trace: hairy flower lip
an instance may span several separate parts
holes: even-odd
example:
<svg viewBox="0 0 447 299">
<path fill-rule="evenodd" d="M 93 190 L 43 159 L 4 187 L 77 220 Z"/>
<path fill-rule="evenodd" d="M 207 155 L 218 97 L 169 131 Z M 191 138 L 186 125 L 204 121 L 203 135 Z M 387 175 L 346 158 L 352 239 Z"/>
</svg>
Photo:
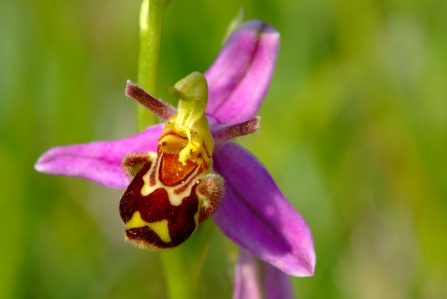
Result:
<svg viewBox="0 0 447 299">
<path fill-rule="evenodd" d="M 261 259 L 273 265 L 289 275 L 302 276 L 312 275 L 315 267 L 315 254 L 310 230 L 302 217 L 283 196 L 262 164 L 244 149 L 231 141 L 225 143 L 227 137 L 237 133 L 235 125 L 253 120 L 268 88 L 276 61 L 279 44 L 279 35 L 273 28 L 259 21 L 250 21 L 239 27 L 230 37 L 220 52 L 216 61 L 205 74 L 209 85 L 209 106 L 206 112 L 212 131 L 221 142 L 216 143 L 214 164 L 216 172 L 224 177 L 229 190 L 222 201 L 221 205 L 212 217 L 224 233 L 236 243 Z M 49 150 L 40 157 L 35 166 L 38 171 L 55 174 L 82 177 L 113 188 L 125 188 L 130 181 L 121 170 L 121 160 L 129 153 L 156 152 L 158 139 L 163 128 L 163 123 L 151 127 L 137 134 L 116 141 L 102 141 L 54 148 Z M 160 113 L 162 118 L 172 112 L 171 107 Z M 249 63 L 249 67 L 240 69 L 236 66 Z M 256 53 L 252 51 L 255 43 L 257 48 Z M 251 169 L 255 174 L 246 172 Z"/>
</svg>

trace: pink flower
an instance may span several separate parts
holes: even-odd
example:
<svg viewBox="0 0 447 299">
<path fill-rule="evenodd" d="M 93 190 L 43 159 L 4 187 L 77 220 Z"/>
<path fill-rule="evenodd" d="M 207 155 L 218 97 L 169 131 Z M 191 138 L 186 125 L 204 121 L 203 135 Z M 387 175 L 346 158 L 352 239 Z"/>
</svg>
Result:
<svg viewBox="0 0 447 299">
<path fill-rule="evenodd" d="M 285 198 L 263 165 L 248 151 L 230 140 L 232 137 L 244 135 L 259 129 L 259 118 L 255 117 L 269 86 L 276 61 L 279 43 L 279 35 L 275 29 L 259 21 L 249 21 L 238 28 L 229 38 L 213 64 L 204 75 L 208 81 L 209 98 L 206 113 L 215 142 L 213 161 L 213 170 L 225 179 L 225 194 L 221 203 L 212 218 L 219 227 L 227 236 L 244 249 L 243 253 L 249 252 L 287 274 L 297 276 L 308 276 L 314 274 L 315 254 L 310 229 L 302 217 Z M 158 139 L 165 124 L 157 124 L 140 133 L 116 141 L 99 141 L 91 143 L 52 148 L 41 156 L 34 167 L 39 171 L 54 174 L 81 177 L 112 188 L 127 188 L 130 179 L 122 172 L 121 164 L 124 157 L 131 153 L 156 152 Z M 149 105 L 153 111 L 165 120 L 176 112 L 175 109 L 153 98 L 135 85 L 128 83 L 125 94 Z"/>
</svg>

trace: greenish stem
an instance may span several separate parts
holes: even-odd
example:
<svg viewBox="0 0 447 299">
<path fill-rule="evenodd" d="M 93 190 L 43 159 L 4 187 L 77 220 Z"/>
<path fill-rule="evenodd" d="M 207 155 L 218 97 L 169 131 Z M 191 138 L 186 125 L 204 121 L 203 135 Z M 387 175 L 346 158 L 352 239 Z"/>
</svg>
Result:
<svg viewBox="0 0 447 299">
<path fill-rule="evenodd" d="M 163 12 L 167 5 L 171 1 L 161 0 L 143 0 L 141 7 L 140 18 L 140 46 L 138 72 L 138 85 L 144 89 L 149 93 L 156 96 L 157 73 L 159 57 L 161 39 Z M 157 117 L 141 105 L 137 103 L 137 130 L 141 131 L 149 126 L 158 122 Z"/>
<path fill-rule="evenodd" d="M 208 252 L 211 240 L 216 227 L 213 221 L 209 220 L 202 224 L 196 232 L 185 242 L 175 249 L 160 253 L 165 272 L 168 294 L 168 298 L 173 299 L 196 299 L 200 298 L 200 290 L 199 277 L 203 262 Z"/>
</svg>

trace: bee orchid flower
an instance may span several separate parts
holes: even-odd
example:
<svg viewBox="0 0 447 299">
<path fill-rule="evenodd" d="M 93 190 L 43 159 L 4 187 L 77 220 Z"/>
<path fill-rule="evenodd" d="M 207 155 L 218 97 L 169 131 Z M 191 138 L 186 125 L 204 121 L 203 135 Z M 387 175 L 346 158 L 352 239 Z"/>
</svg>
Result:
<svg viewBox="0 0 447 299">
<path fill-rule="evenodd" d="M 144 105 L 167 123 L 152 126 L 137 134 L 116 141 L 98 141 L 90 143 L 52 148 L 41 156 L 34 167 L 39 171 L 52 174 L 81 177 L 112 188 L 127 188 L 120 203 L 120 213 L 126 225 L 127 238 L 134 238 L 137 245 L 159 237 L 161 244 L 177 245 L 184 240 L 175 233 L 182 230 L 181 226 L 189 222 L 186 237 L 209 215 L 225 235 L 245 250 L 289 275 L 298 276 L 308 276 L 314 273 L 315 257 L 312 235 L 304 219 L 286 199 L 276 185 L 266 169 L 248 150 L 233 142 L 232 138 L 256 132 L 259 128 L 259 119 L 256 114 L 268 90 L 276 61 L 279 44 L 279 34 L 275 29 L 260 21 L 255 20 L 244 23 L 229 37 L 211 67 L 204 73 L 205 83 L 198 88 L 187 86 L 190 81 L 181 81 L 170 91 L 180 98 L 178 110 L 154 98 L 136 85 L 128 82 L 126 89 L 126 94 Z M 188 201 L 195 202 L 192 216 L 177 222 L 184 214 L 175 210 L 176 218 L 165 218 L 149 211 L 150 217 L 144 219 L 141 201 L 142 196 L 157 193 L 157 197 L 167 201 L 164 213 L 168 215 L 187 201 L 181 197 L 177 203 L 172 202 L 171 194 L 182 194 L 187 188 L 195 189 L 198 195 L 188 197 Z M 179 178 L 152 175 L 157 171 L 168 173 L 173 167 L 182 171 Z M 136 196 L 133 188 L 140 188 L 142 193 Z M 197 202 L 206 208 L 197 210 Z M 176 220 L 176 232 L 170 230 Z M 155 191 L 154 186 L 166 186 Z M 189 97 L 195 98 L 191 103 Z"/>
</svg>

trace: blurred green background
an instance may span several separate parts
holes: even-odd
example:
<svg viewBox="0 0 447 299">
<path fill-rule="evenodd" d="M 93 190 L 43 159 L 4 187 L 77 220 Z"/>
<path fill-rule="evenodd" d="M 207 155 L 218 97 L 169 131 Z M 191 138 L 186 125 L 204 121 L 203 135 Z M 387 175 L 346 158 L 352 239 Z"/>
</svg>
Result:
<svg viewBox="0 0 447 299">
<path fill-rule="evenodd" d="M 182 1 L 174 0 L 165 14 L 159 73 L 159 96 L 169 101 L 173 100 L 165 89 L 190 72 L 206 70 L 217 54 L 228 23 L 244 5 L 248 18 L 259 18 L 276 27 L 281 34 L 280 55 L 270 91 L 259 113 L 262 117 L 261 133 L 238 140 L 264 163 L 286 196 L 307 220 L 313 232 L 317 254 L 316 275 L 310 278 L 291 278 L 298 298 L 447 298 L 447 17 L 447 1 L 377 0 L 356 1 L 304 0 Z M 121 190 L 111 190 L 80 179 L 51 176 L 34 172 L 33 165 L 39 155 L 52 146 L 119 138 L 135 132 L 135 103 L 123 96 L 126 79 L 136 81 L 138 50 L 138 20 L 140 1 L 94 0 L 85 1 L 3 0 L 0 5 L 0 222 L 2 233 L 0 252 L 0 298 L 166 298 L 160 262 L 156 254 L 134 248 L 123 241 L 123 228 L 117 209 Z M 203 273 L 203 298 L 231 298 L 234 255 L 234 246 L 220 233 L 216 233 Z"/>
</svg>

